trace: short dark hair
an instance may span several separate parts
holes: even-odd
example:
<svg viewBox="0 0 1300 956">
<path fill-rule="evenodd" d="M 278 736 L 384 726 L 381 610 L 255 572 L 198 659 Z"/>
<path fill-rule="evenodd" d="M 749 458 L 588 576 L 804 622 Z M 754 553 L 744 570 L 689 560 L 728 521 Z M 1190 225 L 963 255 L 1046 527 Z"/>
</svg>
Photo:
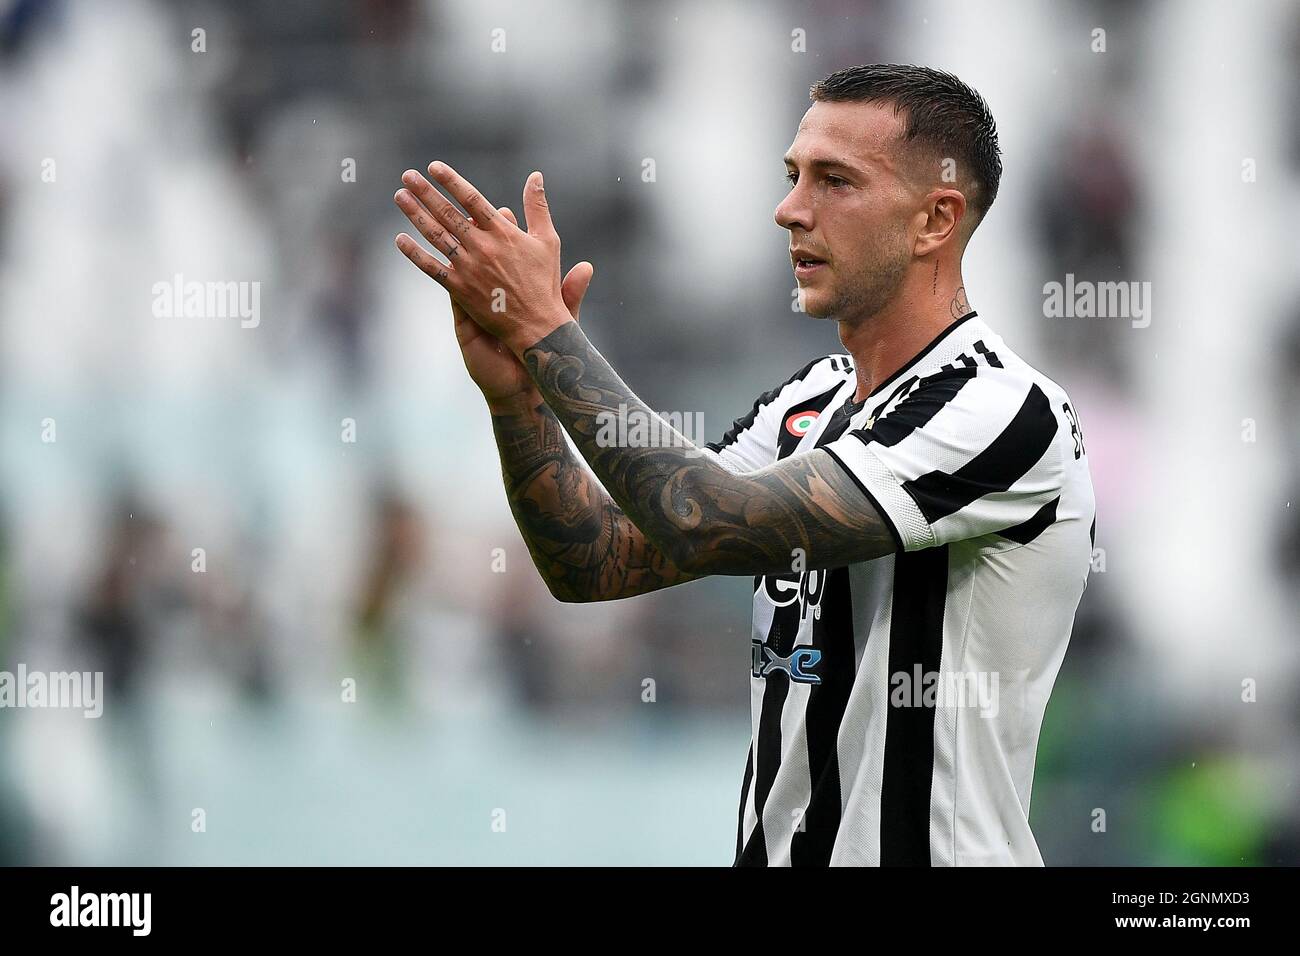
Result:
<svg viewBox="0 0 1300 956">
<path fill-rule="evenodd" d="M 982 219 L 997 195 L 1002 169 L 1001 157 L 995 122 L 987 103 L 977 91 L 950 73 L 916 65 L 873 64 L 850 67 L 833 73 L 811 87 L 810 96 L 813 101 L 832 102 L 888 102 L 894 104 L 896 114 L 906 113 L 906 124 L 903 139 L 905 143 L 918 142 L 937 151 L 937 156 L 954 158 L 976 184 L 975 195 L 968 199 Z"/>
</svg>

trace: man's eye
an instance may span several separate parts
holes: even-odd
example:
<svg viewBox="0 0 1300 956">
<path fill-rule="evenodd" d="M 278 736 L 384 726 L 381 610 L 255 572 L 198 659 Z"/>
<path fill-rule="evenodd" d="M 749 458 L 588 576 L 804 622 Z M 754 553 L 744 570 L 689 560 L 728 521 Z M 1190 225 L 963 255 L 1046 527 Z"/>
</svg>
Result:
<svg viewBox="0 0 1300 956">
<path fill-rule="evenodd" d="M 785 176 L 786 181 L 793 187 L 797 182 L 798 174 L 795 172 L 788 172 Z"/>
<path fill-rule="evenodd" d="M 837 176 L 826 176 L 826 182 L 833 187 L 837 187 L 843 185 L 848 185 L 847 181 Z"/>
</svg>

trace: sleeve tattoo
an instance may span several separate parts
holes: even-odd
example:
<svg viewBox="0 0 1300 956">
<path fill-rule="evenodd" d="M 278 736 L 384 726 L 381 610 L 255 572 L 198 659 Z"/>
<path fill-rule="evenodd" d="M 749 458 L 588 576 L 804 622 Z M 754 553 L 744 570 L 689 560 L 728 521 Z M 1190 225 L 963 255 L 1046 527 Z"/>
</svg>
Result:
<svg viewBox="0 0 1300 956">
<path fill-rule="evenodd" d="M 590 343 L 575 321 L 561 326 L 524 351 L 523 360 L 548 405 L 620 509 L 677 568 L 694 575 L 788 573 L 802 561 L 805 568 L 836 567 L 894 552 L 895 546 L 891 533 L 866 495 L 824 450 L 796 456 L 751 473 L 736 475 L 702 453 L 660 418 L 657 443 L 649 447 L 612 446 L 597 439 L 608 416 L 634 413 L 648 420 L 658 417 L 637 398 Z"/>
<path fill-rule="evenodd" d="M 544 403 L 535 408 L 508 415 L 492 415 L 509 505 L 538 571 L 556 598 L 563 601 L 599 601 L 630 597 L 698 578 L 676 567 L 660 549 L 651 544 L 575 456 L 564 439 L 560 423 Z"/>
</svg>

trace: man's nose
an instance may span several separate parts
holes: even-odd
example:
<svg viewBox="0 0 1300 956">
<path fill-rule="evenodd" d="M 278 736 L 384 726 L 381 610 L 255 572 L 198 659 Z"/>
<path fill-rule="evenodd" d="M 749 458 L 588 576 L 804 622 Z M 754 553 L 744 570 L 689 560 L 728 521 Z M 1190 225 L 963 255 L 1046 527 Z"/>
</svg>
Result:
<svg viewBox="0 0 1300 956">
<path fill-rule="evenodd" d="M 788 230 L 799 228 L 809 231 L 811 227 L 811 217 L 807 207 L 801 199 L 801 191 L 797 188 L 789 193 L 778 205 L 774 212 L 775 223 Z"/>
</svg>

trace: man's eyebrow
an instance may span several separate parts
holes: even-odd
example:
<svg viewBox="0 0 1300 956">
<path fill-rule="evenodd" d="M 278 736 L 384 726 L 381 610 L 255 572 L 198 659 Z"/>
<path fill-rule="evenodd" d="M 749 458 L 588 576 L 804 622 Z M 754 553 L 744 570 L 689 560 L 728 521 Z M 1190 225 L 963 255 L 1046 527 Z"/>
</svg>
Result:
<svg viewBox="0 0 1300 956">
<path fill-rule="evenodd" d="M 815 169 L 841 169 L 858 172 L 862 171 L 859 167 L 845 159 L 825 158 L 819 158 L 810 159 L 809 165 Z M 797 164 L 791 154 L 786 154 L 784 161 L 787 166 L 796 166 Z"/>
</svg>

